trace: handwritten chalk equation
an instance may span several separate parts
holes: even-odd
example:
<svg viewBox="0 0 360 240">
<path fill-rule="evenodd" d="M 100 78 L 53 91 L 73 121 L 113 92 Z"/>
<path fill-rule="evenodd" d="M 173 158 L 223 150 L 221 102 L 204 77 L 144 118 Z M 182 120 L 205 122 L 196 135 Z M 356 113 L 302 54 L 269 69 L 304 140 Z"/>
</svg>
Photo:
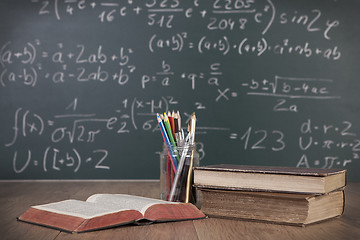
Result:
<svg viewBox="0 0 360 240">
<path fill-rule="evenodd" d="M 293 112 L 299 112 L 299 108 L 297 104 L 289 103 L 288 99 L 295 100 L 293 99 L 322 100 L 338 100 L 342 97 L 331 93 L 336 91 L 333 85 L 334 81 L 332 79 L 312 78 L 289 77 L 279 76 L 275 75 L 273 79 L 263 79 L 259 80 L 255 79 L 251 79 L 251 81 L 242 83 L 241 86 L 248 92 L 245 94 L 252 96 L 273 97 L 277 98 L 277 103 L 273 106 L 273 111 L 278 112 L 284 111 Z"/>
<path fill-rule="evenodd" d="M 13 47 L 13 43 L 9 41 L 0 47 L 0 63 L 1 67 L 0 76 L 0 86 L 5 87 L 16 82 L 20 82 L 27 86 L 34 87 L 38 84 L 40 78 L 44 81 L 49 80 L 57 84 L 71 81 L 82 82 L 87 82 L 91 81 L 102 82 L 113 81 L 120 85 L 124 85 L 129 82 L 131 74 L 135 73 L 136 67 L 131 61 L 131 56 L 134 52 L 131 48 L 119 47 L 119 50 L 115 52 L 105 53 L 103 45 L 98 45 L 95 51 L 88 51 L 88 48 L 83 44 L 78 44 L 66 47 L 63 43 L 59 42 L 51 49 L 44 49 L 39 38 L 22 46 Z M 47 71 L 49 62 L 53 65 L 57 71 L 51 72 Z M 112 70 L 106 70 L 110 62 Z M 15 69 L 14 66 L 22 66 Z M 76 68 L 70 68 L 70 66 L 76 66 Z M 94 70 L 93 65 L 96 65 Z"/>
<path fill-rule="evenodd" d="M 149 51 L 152 52 L 167 50 L 171 52 L 182 52 L 185 48 L 188 49 L 193 50 L 200 54 L 209 53 L 219 53 L 223 55 L 236 54 L 243 56 L 251 55 L 260 57 L 266 55 L 299 56 L 306 58 L 310 58 L 319 57 L 323 59 L 332 60 L 340 60 L 342 53 L 339 46 L 335 45 L 332 47 L 324 47 L 310 43 L 310 41 L 302 42 L 295 40 L 284 39 L 270 44 L 266 37 L 262 37 L 258 39 L 247 37 L 238 40 L 225 35 L 217 39 L 211 36 L 203 36 L 199 39 L 191 38 L 187 32 L 182 32 L 174 35 L 165 37 L 155 34 L 150 37 L 148 45 Z"/>
<path fill-rule="evenodd" d="M 15 151 L 13 155 L 13 171 L 18 174 L 24 172 L 30 165 L 33 167 L 40 167 L 44 172 L 53 171 L 61 171 L 66 169 L 70 169 L 75 173 L 79 171 L 80 167 L 85 164 L 94 168 L 95 169 L 101 169 L 110 170 L 109 163 L 106 161 L 108 156 L 108 150 L 104 149 L 96 149 L 87 154 L 85 153 L 81 154 L 75 147 L 69 150 L 60 150 L 54 147 L 48 146 L 41 154 L 35 157 L 34 151 L 29 149 L 19 150 Z"/>
<path fill-rule="evenodd" d="M 345 120 L 336 124 L 332 123 L 316 123 L 311 119 L 307 119 L 300 127 L 299 148 L 304 152 L 301 156 L 297 164 L 297 167 L 319 167 L 323 168 L 344 167 L 349 164 L 360 159 L 360 140 L 357 136 L 358 134 L 353 131 L 353 123 Z M 319 153 L 326 153 L 321 157 L 317 157 L 307 153 L 306 151 L 317 149 Z"/>
<path fill-rule="evenodd" d="M 112 115 L 106 114 L 109 117 L 102 117 L 95 113 L 79 113 L 77 111 L 80 100 L 77 98 L 71 103 L 64 107 L 65 113 L 60 113 L 47 118 L 43 117 L 41 113 L 19 107 L 14 113 L 11 138 L 3 145 L 7 148 L 14 149 L 12 156 L 13 167 L 14 173 L 21 173 L 30 167 L 40 167 L 44 172 L 51 171 L 72 170 L 75 174 L 82 166 L 93 167 L 94 169 L 111 170 L 111 164 L 107 161 L 109 156 L 112 152 L 108 149 L 103 147 L 98 139 L 104 135 L 109 136 L 109 134 L 123 138 L 129 137 L 132 132 L 137 131 L 152 132 L 159 131 L 157 122 L 155 118 L 157 112 L 166 112 L 174 108 L 178 105 L 178 101 L 172 96 L 164 96 L 157 99 L 145 99 L 136 97 L 132 99 L 121 99 L 117 108 L 113 110 Z M 24 141 L 35 141 L 41 142 L 45 141 L 46 145 L 39 153 L 39 150 L 35 151 L 30 148 L 20 147 Z M 200 125 L 198 128 L 198 134 L 208 134 L 215 131 L 225 132 L 229 131 L 229 128 L 223 127 L 209 127 Z M 182 117 L 185 124 L 189 124 L 191 117 L 191 113 L 184 112 Z M 202 142 L 199 150 L 203 159 L 206 154 Z M 193 106 L 200 109 L 205 110 L 206 106 L 196 102 Z"/>
<path fill-rule="evenodd" d="M 39 6 L 38 15 L 43 16 L 50 15 L 54 16 L 59 20 L 79 14 L 85 10 L 89 10 L 93 13 L 94 19 L 103 23 L 111 23 L 125 17 L 142 17 L 146 15 L 144 24 L 151 27 L 158 27 L 172 29 L 179 22 L 195 18 L 206 19 L 202 28 L 212 31 L 223 31 L 227 30 L 232 31 L 243 31 L 247 29 L 249 24 L 255 25 L 262 35 L 265 35 L 274 24 L 283 25 L 300 26 L 310 33 L 321 33 L 324 39 L 330 40 L 332 32 L 340 25 L 340 20 L 329 18 L 319 9 L 311 9 L 305 12 L 301 12 L 296 9 L 292 11 L 286 12 L 277 9 L 276 1 L 270 0 L 263 1 L 253 0 L 224 0 L 202 1 L 196 0 L 187 2 L 183 2 L 178 0 L 157 0 L 137 1 L 133 0 L 125 1 L 100 1 L 94 2 L 83 0 L 56 0 L 52 1 L 42 0 L 31 0 L 31 2 Z"/>
<path fill-rule="evenodd" d="M 114 132 L 117 134 L 128 134 L 132 130 L 136 130 L 141 129 L 145 131 L 155 131 L 157 125 L 154 117 L 157 112 L 165 112 L 176 107 L 177 103 L 173 97 L 162 97 L 158 99 L 143 100 L 142 98 L 124 99 L 120 102 L 118 108 L 113 111 L 113 115 L 109 117 L 101 117 L 94 113 L 76 113 L 78 102 L 77 98 L 65 108 L 70 109 L 67 113 L 54 115 L 52 118 L 46 119 L 39 114 L 27 109 L 19 108 L 15 111 L 12 129 L 12 139 L 4 146 L 9 147 L 15 144 L 20 136 L 25 138 L 31 136 L 42 136 L 46 133 L 49 133 L 48 139 L 53 143 L 57 143 L 65 141 L 68 143 L 81 142 L 91 143 L 96 142 L 96 138 L 104 131 Z"/>
<path fill-rule="evenodd" d="M 330 92 L 335 92 L 332 85 L 334 81 L 332 79 L 312 78 L 287 77 L 281 76 L 274 76 L 274 79 L 269 80 L 265 79 L 259 80 L 253 79 L 249 82 L 242 83 L 242 86 L 247 89 L 247 94 L 250 95 L 264 96 L 288 98 L 319 99 L 340 99 L 341 96 L 334 95 Z"/>
<path fill-rule="evenodd" d="M 296 9 L 285 12 L 278 10 L 272 0 L 261 1 L 251 0 L 217 0 L 205 2 L 196 0 L 185 3 L 177 0 L 166 1 L 152 0 L 141 2 L 134 1 L 120 2 L 107 1 L 93 2 L 82 0 L 65 1 L 54 0 L 54 2 L 38 0 L 32 0 L 33 3 L 41 6 L 38 14 L 42 16 L 53 15 L 60 21 L 64 13 L 66 18 L 80 13 L 85 10 L 89 11 L 94 15 L 94 19 L 99 20 L 104 23 L 109 23 L 127 17 L 137 17 L 145 20 L 142 27 L 149 28 L 158 27 L 172 29 L 184 29 L 176 33 L 166 36 L 154 33 L 148 39 L 148 46 L 150 53 L 165 50 L 173 52 L 180 52 L 186 49 L 194 49 L 200 54 L 208 52 L 219 52 L 224 55 L 235 53 L 239 55 L 250 55 L 260 56 L 268 54 L 302 56 L 306 58 L 320 57 L 329 60 L 340 60 L 342 53 L 340 44 L 324 45 L 307 40 L 300 42 L 290 37 L 274 41 L 265 35 L 274 27 L 285 27 L 297 28 L 305 33 L 320 34 L 324 41 L 330 42 L 337 33 L 337 28 L 341 25 L 339 20 L 327 16 L 318 8 L 300 11 Z M 192 21 L 197 21 L 198 32 L 214 31 L 229 32 L 239 32 L 244 33 L 235 38 L 229 34 L 216 39 L 210 33 L 199 37 L 192 34 L 183 26 L 192 25 Z M 258 32 L 259 37 L 254 37 L 249 32 Z"/>
<path fill-rule="evenodd" d="M 337 123 L 317 123 L 316 125 L 312 119 L 308 119 L 299 126 L 299 136 L 294 143 L 288 132 L 278 129 L 268 129 L 251 126 L 241 131 L 237 132 L 231 131 L 229 137 L 231 141 L 239 142 L 239 146 L 245 151 L 265 151 L 269 150 L 273 152 L 277 152 L 286 151 L 288 145 L 297 145 L 300 153 L 297 159 L 296 167 L 319 168 L 323 168 L 346 167 L 353 162 L 360 161 L 360 140 L 357 133 L 353 131 L 353 123 L 345 120 Z"/>
</svg>

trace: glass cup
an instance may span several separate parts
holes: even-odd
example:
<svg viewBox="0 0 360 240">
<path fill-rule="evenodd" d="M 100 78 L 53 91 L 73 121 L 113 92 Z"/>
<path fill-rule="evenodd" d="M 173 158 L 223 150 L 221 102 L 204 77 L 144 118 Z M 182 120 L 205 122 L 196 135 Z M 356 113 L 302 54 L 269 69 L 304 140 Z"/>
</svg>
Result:
<svg viewBox="0 0 360 240">
<path fill-rule="evenodd" d="M 169 146 L 164 143 L 162 151 L 160 154 L 160 198 L 163 200 L 178 202 L 188 202 L 196 204 L 198 198 L 198 194 L 193 185 L 193 167 L 199 166 L 199 155 L 196 149 L 196 144 L 185 144 L 181 146 Z"/>
</svg>

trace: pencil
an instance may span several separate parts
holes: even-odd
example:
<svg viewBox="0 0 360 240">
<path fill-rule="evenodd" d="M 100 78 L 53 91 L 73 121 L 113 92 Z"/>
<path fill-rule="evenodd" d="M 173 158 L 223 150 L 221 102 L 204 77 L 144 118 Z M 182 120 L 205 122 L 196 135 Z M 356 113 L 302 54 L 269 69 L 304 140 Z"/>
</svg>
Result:
<svg viewBox="0 0 360 240">
<path fill-rule="evenodd" d="M 179 130 L 181 130 L 181 118 L 180 113 L 181 112 L 177 111 L 177 118 Z"/>
<path fill-rule="evenodd" d="M 178 115 L 176 112 L 174 116 L 175 133 L 175 138 L 177 145 L 177 146 L 181 146 L 182 145 L 181 142 L 181 138 L 180 136 L 181 132 L 179 126 Z"/>
<path fill-rule="evenodd" d="M 170 128 L 172 133 L 173 133 L 173 126 L 174 128 L 173 123 L 174 123 L 173 120 L 172 115 L 170 111 L 168 111 L 167 114 L 167 116 L 169 123 Z M 165 113 L 164 114 L 165 116 Z M 174 138 L 174 135 L 173 136 Z"/>
<path fill-rule="evenodd" d="M 175 134 L 175 112 L 174 109 L 171 115 L 171 127 L 172 133 L 176 141 Z M 169 120 L 170 122 L 170 119 Z"/>
<path fill-rule="evenodd" d="M 181 120 L 181 116 L 178 110 L 178 120 L 180 135 L 179 133 L 180 137 L 180 141 L 183 145 L 183 142 L 185 138 L 184 130 L 182 129 Z"/>
<path fill-rule="evenodd" d="M 186 186 L 185 204 L 186 203 L 190 202 L 189 201 L 191 190 L 192 175 L 193 161 L 193 157 L 194 151 L 192 150 L 189 167 L 187 179 Z M 193 113 L 190 122 L 190 132 L 191 136 L 190 140 L 192 145 L 195 144 L 195 134 L 196 122 L 196 118 L 195 113 Z M 196 146 L 192 146 L 193 148 Z"/>
</svg>

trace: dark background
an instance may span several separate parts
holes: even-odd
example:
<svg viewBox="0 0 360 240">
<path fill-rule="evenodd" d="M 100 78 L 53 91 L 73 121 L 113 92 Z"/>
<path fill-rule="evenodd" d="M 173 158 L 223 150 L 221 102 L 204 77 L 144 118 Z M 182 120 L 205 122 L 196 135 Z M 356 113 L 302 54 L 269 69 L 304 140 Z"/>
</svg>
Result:
<svg viewBox="0 0 360 240">
<path fill-rule="evenodd" d="M 174 109 L 180 111 L 185 129 L 190 115 L 195 112 L 198 119 L 196 137 L 202 165 L 223 163 L 348 169 L 348 180 L 359 181 L 360 128 L 359 71 L 360 54 L 358 44 L 360 39 L 358 1 L 246 1 L 201 1 L 197 7 L 196 1 L 96 1 L 94 6 L 91 1 L 0 1 L 0 175 L 1 179 L 156 179 L 159 175 L 159 153 L 162 147 L 162 138 L 157 126 L 155 114 Z"/>
</svg>

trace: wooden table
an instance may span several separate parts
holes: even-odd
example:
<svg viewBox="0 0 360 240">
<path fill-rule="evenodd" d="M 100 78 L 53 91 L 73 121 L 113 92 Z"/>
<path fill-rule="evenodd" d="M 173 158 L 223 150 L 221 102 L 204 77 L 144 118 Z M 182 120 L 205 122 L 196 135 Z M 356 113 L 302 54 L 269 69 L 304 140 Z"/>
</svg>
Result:
<svg viewBox="0 0 360 240">
<path fill-rule="evenodd" d="M 39 181 L 31 182 L 0 182 L 0 239 L 24 239 L 28 240 L 51 239 L 61 240 L 66 239 L 79 239 L 83 240 L 92 239 L 100 240 L 105 239 L 204 239 L 278 239 L 305 239 L 324 240 L 336 239 L 343 240 L 360 240 L 360 183 L 349 183 L 345 190 L 346 200 L 345 212 L 341 217 L 328 221 L 303 227 L 299 227 L 246 221 L 211 218 L 201 220 L 153 224 L 145 226 L 124 226 L 105 230 L 76 234 L 70 234 L 47 228 L 16 221 L 16 217 L 26 211 L 30 206 L 68 199 L 74 199 L 85 200 L 89 196 L 96 193 L 125 193 L 135 195 L 158 198 L 159 194 L 159 181 L 153 181 L 51 181 L 47 182 Z"/>
</svg>

